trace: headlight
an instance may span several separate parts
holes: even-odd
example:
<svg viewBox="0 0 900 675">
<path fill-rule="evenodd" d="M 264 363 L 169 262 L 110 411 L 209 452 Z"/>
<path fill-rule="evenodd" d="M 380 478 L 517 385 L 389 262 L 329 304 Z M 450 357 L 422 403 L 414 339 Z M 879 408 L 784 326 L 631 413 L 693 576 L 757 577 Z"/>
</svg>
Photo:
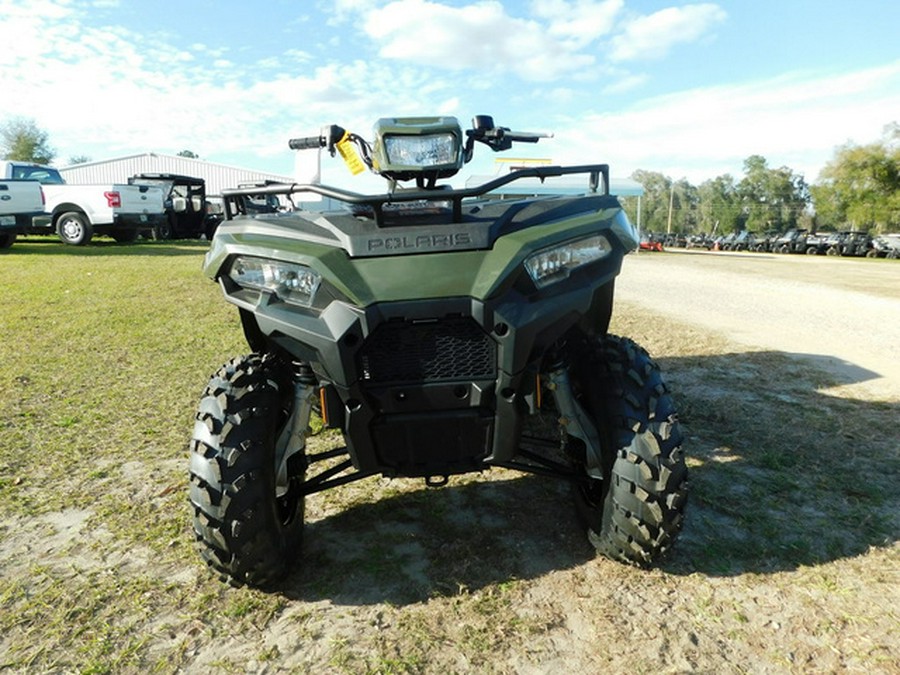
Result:
<svg viewBox="0 0 900 675">
<path fill-rule="evenodd" d="M 229 278 L 240 287 L 271 292 L 284 302 L 305 307 L 310 307 L 321 282 L 321 276 L 314 270 L 305 266 L 291 263 L 240 256 L 233 261 L 228 272 Z"/>
<path fill-rule="evenodd" d="M 458 150 L 456 138 L 451 132 L 433 135 L 415 136 L 393 135 L 384 137 L 384 144 L 389 164 L 397 166 L 418 167 L 425 168 L 457 163 Z"/>
<path fill-rule="evenodd" d="M 590 237 L 570 242 L 541 251 L 527 258 L 524 264 L 530 276 L 538 288 L 543 288 L 551 284 L 568 278 L 573 270 L 603 258 L 610 254 L 612 247 L 606 238 L 601 235 L 595 235 Z"/>
</svg>

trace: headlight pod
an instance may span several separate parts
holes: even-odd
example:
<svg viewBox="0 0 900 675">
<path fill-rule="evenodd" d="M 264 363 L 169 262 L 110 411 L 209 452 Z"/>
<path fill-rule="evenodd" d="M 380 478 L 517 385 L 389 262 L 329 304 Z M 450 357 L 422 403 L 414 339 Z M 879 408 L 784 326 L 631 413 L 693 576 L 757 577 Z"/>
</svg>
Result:
<svg viewBox="0 0 900 675">
<path fill-rule="evenodd" d="M 447 165 L 456 163 L 458 156 L 458 144 L 455 136 L 449 132 L 440 134 L 415 136 L 394 135 L 386 136 L 383 140 L 387 159 L 389 164 L 410 167 L 428 168 Z"/>
<path fill-rule="evenodd" d="M 603 259 L 611 253 L 612 248 L 608 240 L 603 235 L 594 235 L 589 237 L 564 243 L 538 252 L 526 259 L 524 263 L 526 269 L 536 286 L 540 289 L 569 277 L 572 271 L 590 263 Z"/>
<path fill-rule="evenodd" d="M 272 293 L 284 302 L 303 307 L 310 307 L 321 282 L 321 276 L 314 270 L 304 265 L 252 257 L 239 256 L 232 261 L 227 276 L 240 287 Z"/>
</svg>

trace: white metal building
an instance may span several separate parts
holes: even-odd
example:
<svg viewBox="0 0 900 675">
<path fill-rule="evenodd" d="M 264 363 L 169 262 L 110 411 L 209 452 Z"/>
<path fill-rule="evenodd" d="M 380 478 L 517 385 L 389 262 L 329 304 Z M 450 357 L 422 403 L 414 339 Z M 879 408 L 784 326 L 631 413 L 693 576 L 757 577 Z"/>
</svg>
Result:
<svg viewBox="0 0 900 675">
<path fill-rule="evenodd" d="M 292 177 L 266 173 L 224 165 L 186 157 L 154 153 L 145 153 L 137 155 L 79 164 L 59 169 L 60 173 L 67 182 L 76 184 L 125 183 L 129 177 L 142 173 L 169 173 L 197 177 L 205 180 L 207 194 L 211 196 L 220 195 L 223 189 L 236 187 L 242 183 L 254 183 L 268 180 L 291 183 L 295 181 Z"/>
</svg>

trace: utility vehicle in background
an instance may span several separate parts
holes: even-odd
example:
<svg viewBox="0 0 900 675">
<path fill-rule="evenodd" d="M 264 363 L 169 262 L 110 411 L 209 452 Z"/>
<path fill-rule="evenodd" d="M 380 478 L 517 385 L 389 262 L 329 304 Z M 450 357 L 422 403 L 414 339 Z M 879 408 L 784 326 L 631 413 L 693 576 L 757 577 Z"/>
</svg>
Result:
<svg viewBox="0 0 900 675">
<path fill-rule="evenodd" d="M 158 187 L 163 191 L 164 199 L 165 218 L 148 230 L 152 238 L 162 240 L 192 238 L 199 238 L 205 235 L 211 236 L 217 222 L 211 214 L 206 193 L 206 184 L 204 178 L 167 173 L 141 173 L 128 179 L 129 185 Z"/>
<path fill-rule="evenodd" d="M 290 148 L 338 152 L 355 173 L 368 169 L 388 180 L 386 193 L 362 194 L 320 184 L 272 185 L 225 191 L 225 215 L 205 259 L 205 273 L 220 284 L 226 300 L 236 306 L 251 353 L 234 358 L 214 373 L 200 399 L 190 451 L 190 492 L 194 530 L 203 559 L 231 583 L 268 586 L 298 564 L 306 496 L 375 475 L 424 479 L 426 486 L 444 486 L 452 475 L 504 467 L 569 482 L 588 537 L 600 553 L 635 565 L 649 565 L 670 547 L 682 524 L 687 474 L 675 406 L 656 362 L 633 340 L 609 334 L 615 280 L 625 255 L 637 248 L 640 238 L 610 190 L 607 164 L 527 168 L 463 190 L 442 185 L 470 160 L 477 145 L 505 151 L 515 142 L 537 142 L 541 135 L 511 131 L 480 115 L 466 131 L 451 117 L 390 118 L 377 121 L 373 143 L 334 124 L 315 136 L 290 140 Z M 340 211 L 253 213 L 237 207 L 262 194 L 288 197 L 311 192 L 345 205 Z M 549 181 L 558 176 L 582 176 L 584 194 L 490 199 L 493 192 L 525 177 Z M 313 452 L 305 444 L 312 414 L 343 434 L 344 448 Z"/>
</svg>

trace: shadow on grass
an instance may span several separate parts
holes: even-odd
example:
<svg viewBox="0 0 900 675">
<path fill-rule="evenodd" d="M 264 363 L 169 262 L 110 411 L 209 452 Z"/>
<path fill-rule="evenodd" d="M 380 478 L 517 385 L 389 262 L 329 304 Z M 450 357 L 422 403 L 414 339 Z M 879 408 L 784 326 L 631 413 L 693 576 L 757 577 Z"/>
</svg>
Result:
<svg viewBox="0 0 900 675">
<path fill-rule="evenodd" d="M 781 353 L 753 352 L 660 360 L 677 399 L 686 433 L 691 489 L 684 531 L 672 553 L 660 565 L 669 573 L 719 576 L 786 571 L 858 555 L 899 540 L 900 510 L 897 420 L 900 416 L 899 404 L 840 399 L 819 392 L 821 388 L 837 384 L 805 360 Z M 410 603 L 574 568 L 595 557 L 576 518 L 568 487 L 555 480 L 526 476 L 504 480 L 496 477 L 436 490 L 424 489 L 357 504 L 307 526 L 305 548 L 297 570 L 280 589 L 286 596 L 307 600 L 327 598 L 344 604 Z"/>
<path fill-rule="evenodd" d="M 111 239 L 95 238 L 87 246 L 73 246 L 64 244 L 55 237 L 29 236 L 25 239 L 21 234 L 12 247 L 2 252 L 3 257 L 45 255 L 75 257 L 116 256 L 195 256 L 199 253 L 204 253 L 209 247 L 209 242 L 204 240 L 175 240 L 161 241 L 143 240 L 127 243 L 119 243 Z"/>
</svg>

